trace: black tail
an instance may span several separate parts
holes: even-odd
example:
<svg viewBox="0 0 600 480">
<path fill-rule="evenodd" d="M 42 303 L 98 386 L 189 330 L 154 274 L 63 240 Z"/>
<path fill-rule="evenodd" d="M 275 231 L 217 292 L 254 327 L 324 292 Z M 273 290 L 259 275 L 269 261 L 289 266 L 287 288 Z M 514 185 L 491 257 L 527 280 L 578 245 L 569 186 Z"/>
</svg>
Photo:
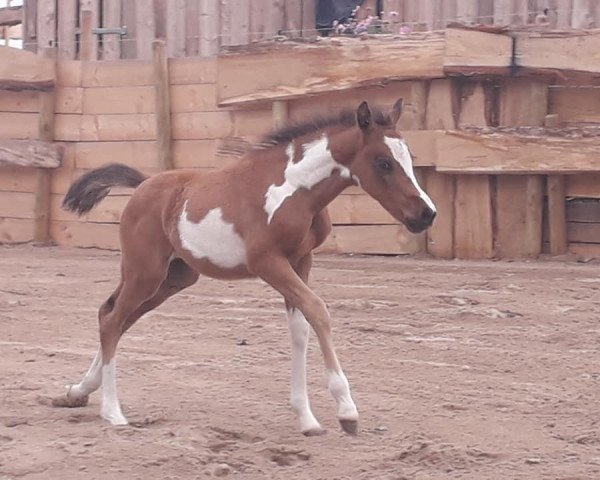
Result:
<svg viewBox="0 0 600 480">
<path fill-rule="evenodd" d="M 134 188 L 141 184 L 146 178 L 142 173 L 130 167 L 120 164 L 111 164 L 86 173 L 74 182 L 70 187 L 63 201 L 62 205 L 63 209 L 82 215 L 88 212 L 105 197 L 106 197 L 112 187 L 117 186 L 131 187 Z"/>
</svg>

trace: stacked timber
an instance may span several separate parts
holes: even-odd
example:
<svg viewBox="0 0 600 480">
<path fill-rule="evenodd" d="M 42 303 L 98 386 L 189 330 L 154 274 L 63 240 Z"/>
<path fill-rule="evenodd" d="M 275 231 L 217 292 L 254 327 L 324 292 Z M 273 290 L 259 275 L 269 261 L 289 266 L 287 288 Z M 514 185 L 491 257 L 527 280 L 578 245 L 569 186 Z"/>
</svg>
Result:
<svg viewBox="0 0 600 480">
<path fill-rule="evenodd" d="M 118 220 L 131 192 L 117 190 L 83 220 L 59 209 L 68 185 L 85 171 L 118 160 L 150 174 L 172 167 L 210 169 L 235 161 L 246 141 L 259 137 L 276 125 L 356 105 L 363 100 L 389 107 L 399 97 L 405 98 L 405 109 L 399 125 L 413 153 L 417 176 L 440 210 L 434 226 L 425 235 L 411 235 L 359 188 L 350 188 L 330 206 L 334 229 L 324 251 L 388 254 L 428 253 L 441 258 L 473 258 L 534 256 L 544 251 L 597 254 L 600 249 L 596 200 L 600 198 L 599 123 L 600 31 L 557 32 L 489 31 L 461 28 L 440 32 L 292 42 L 275 41 L 227 49 L 217 58 L 166 58 L 160 43 L 155 43 L 154 61 L 58 61 L 55 76 L 43 76 L 44 67 L 32 68 L 28 81 L 44 91 L 55 85 L 53 147 L 61 146 L 64 164 L 53 172 L 50 187 L 50 237 L 58 244 L 118 249 Z M 31 172 L 15 166 L 0 166 L 0 196 L 6 197 L 0 208 L 0 239 L 7 241 L 30 240 L 39 183 Z M 0 92 L 0 136 L 10 140 L 42 139 L 40 93 L 33 90 Z M 16 233 L 15 221 L 30 228 L 27 234 Z M 34 162 L 35 142 L 24 155 Z M 22 72 L 29 71 L 24 58 L 13 59 L 23 65 Z"/>
</svg>

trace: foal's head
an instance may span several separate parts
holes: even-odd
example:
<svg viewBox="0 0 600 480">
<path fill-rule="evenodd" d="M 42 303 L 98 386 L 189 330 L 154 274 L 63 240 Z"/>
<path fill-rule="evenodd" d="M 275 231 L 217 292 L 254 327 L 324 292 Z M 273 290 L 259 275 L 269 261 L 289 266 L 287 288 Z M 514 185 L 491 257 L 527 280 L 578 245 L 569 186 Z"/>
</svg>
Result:
<svg viewBox="0 0 600 480">
<path fill-rule="evenodd" d="M 361 103 L 356 112 L 356 127 L 353 132 L 345 132 L 331 139 L 330 147 L 332 151 L 337 150 L 341 158 L 334 154 L 337 160 L 346 165 L 365 191 L 376 200 L 392 215 L 414 233 L 418 233 L 428 228 L 432 223 L 436 214 L 436 209 L 432 201 L 419 185 L 413 170 L 411 153 L 405 141 L 398 133 L 395 127 L 402 110 L 402 98 L 395 103 L 389 115 L 384 115 L 378 112 L 372 113 L 366 101 Z M 354 142 L 348 142 L 347 134 L 352 135 Z M 356 139 L 356 128 L 360 136 Z M 355 148 L 350 148 L 350 143 Z"/>
</svg>

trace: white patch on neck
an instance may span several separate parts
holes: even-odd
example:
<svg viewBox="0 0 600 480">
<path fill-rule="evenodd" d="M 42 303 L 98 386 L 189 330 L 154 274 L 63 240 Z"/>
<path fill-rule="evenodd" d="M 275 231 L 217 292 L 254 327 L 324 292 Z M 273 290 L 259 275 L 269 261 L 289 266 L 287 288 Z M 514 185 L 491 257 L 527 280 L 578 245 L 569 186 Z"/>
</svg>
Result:
<svg viewBox="0 0 600 480">
<path fill-rule="evenodd" d="M 384 137 L 384 141 L 392 153 L 394 159 L 398 162 L 414 185 L 423 200 L 432 211 L 436 212 L 436 207 L 430 198 L 423 190 L 420 186 L 415 176 L 413 169 L 412 157 L 405 142 L 401 138 Z"/>
<path fill-rule="evenodd" d="M 244 242 L 240 236 L 234 229 L 234 225 L 223 220 L 223 213 L 221 208 L 215 208 L 209 211 L 205 217 L 198 223 L 194 223 L 188 220 L 187 205 L 187 200 L 183 207 L 178 223 L 178 227 L 181 243 L 184 248 L 191 252 L 194 257 L 200 259 L 205 258 L 215 265 L 222 268 L 233 268 L 246 263 L 246 251 Z"/>
<path fill-rule="evenodd" d="M 266 193 L 264 208 L 268 216 L 268 223 L 270 223 L 274 215 L 286 199 L 291 196 L 299 189 L 305 189 L 309 190 L 314 186 L 331 175 L 337 169 L 343 178 L 351 178 L 351 174 L 348 168 L 335 161 L 329 149 L 327 138 L 324 134 L 321 138 L 303 145 L 303 155 L 300 161 L 296 163 L 293 162 L 295 152 L 293 142 L 285 149 L 288 156 L 288 162 L 284 172 L 284 182 L 280 185 L 270 185 Z"/>
</svg>

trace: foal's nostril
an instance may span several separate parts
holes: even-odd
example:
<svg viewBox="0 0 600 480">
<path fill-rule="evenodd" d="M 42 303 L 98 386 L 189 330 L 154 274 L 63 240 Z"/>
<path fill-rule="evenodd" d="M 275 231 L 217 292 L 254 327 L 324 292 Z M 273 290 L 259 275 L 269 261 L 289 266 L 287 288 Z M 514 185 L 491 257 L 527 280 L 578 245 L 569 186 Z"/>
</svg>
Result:
<svg viewBox="0 0 600 480">
<path fill-rule="evenodd" d="M 428 207 L 426 207 L 423 212 L 422 216 L 422 220 L 424 223 L 431 224 L 436 216 L 436 211 Z"/>
</svg>

